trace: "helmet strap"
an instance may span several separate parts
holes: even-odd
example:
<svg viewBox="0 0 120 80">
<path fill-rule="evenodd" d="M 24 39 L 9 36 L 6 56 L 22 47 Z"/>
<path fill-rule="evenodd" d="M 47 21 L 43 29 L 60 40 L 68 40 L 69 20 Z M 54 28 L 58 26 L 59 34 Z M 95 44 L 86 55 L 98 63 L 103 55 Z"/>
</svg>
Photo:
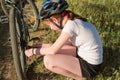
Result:
<svg viewBox="0 0 120 80">
<path fill-rule="evenodd" d="M 63 16 L 61 16 L 60 19 L 60 26 L 62 30 L 63 28 L 62 24 L 63 22 Z"/>
<path fill-rule="evenodd" d="M 60 29 L 63 29 L 62 23 L 63 21 L 63 17 L 61 15 L 60 21 L 60 25 L 56 24 L 51 18 L 49 19 L 50 21 L 51 22 L 55 25 Z"/>
</svg>

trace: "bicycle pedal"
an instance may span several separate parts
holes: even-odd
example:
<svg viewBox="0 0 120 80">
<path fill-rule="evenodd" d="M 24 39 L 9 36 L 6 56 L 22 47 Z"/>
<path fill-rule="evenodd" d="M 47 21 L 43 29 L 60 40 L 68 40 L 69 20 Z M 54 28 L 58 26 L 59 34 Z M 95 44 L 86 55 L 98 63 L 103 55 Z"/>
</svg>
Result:
<svg viewBox="0 0 120 80">
<path fill-rule="evenodd" d="M 1 16 L 0 17 L 0 23 L 2 24 L 10 22 L 9 21 L 7 16 L 5 15 Z"/>
</svg>

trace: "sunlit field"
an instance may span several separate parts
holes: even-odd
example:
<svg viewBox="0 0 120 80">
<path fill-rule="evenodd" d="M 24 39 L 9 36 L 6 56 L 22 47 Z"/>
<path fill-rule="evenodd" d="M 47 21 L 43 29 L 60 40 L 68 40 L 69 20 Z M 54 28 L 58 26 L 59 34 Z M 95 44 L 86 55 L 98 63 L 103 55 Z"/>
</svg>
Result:
<svg viewBox="0 0 120 80">
<path fill-rule="evenodd" d="M 69 4 L 69 8 L 68 9 L 73 11 L 78 14 L 86 18 L 95 25 L 98 30 L 102 40 L 104 51 L 104 59 L 101 72 L 93 79 L 96 80 L 120 80 L 120 0 L 67 0 Z M 34 56 L 31 58 L 31 62 L 29 62 L 28 69 L 28 75 L 31 79 L 29 80 L 71 80 L 73 79 L 69 78 L 59 75 L 53 73 L 45 69 L 44 65 L 43 64 L 42 59 L 43 57 Z M 59 35 L 60 34 L 56 32 L 51 30 L 43 24 L 41 24 L 39 30 L 35 32 L 31 33 L 31 36 L 39 36 L 41 39 L 42 40 L 38 43 L 53 43 Z M 39 3 L 41 3 L 40 1 L 38 0 Z"/>
</svg>

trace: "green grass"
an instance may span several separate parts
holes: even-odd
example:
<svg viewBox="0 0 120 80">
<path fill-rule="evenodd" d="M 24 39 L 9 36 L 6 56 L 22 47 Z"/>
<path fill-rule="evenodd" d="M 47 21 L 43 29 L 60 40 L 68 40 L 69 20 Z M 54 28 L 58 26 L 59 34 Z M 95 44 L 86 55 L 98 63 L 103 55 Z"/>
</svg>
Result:
<svg viewBox="0 0 120 80">
<path fill-rule="evenodd" d="M 73 0 L 67 0 L 69 4 L 69 9 L 75 12 L 80 15 L 85 17 L 91 22 L 95 25 L 99 32 L 103 43 L 104 53 L 104 60 L 102 68 L 102 70 L 99 74 L 94 80 L 120 80 L 120 9 L 120 0 Z M 31 69 L 33 70 L 32 73 L 34 73 L 34 79 L 37 80 L 38 77 L 41 80 L 66 80 L 70 79 L 56 74 L 52 73 L 44 68 L 42 61 L 38 60 L 42 58 L 38 58 L 34 60 L 36 61 L 34 63 L 33 61 L 34 67 Z M 56 39 L 59 34 L 54 31 L 52 31 L 48 28 L 44 28 L 43 25 L 41 25 L 40 30 L 40 34 L 39 34 L 41 37 L 42 38 L 41 43 L 53 43 Z"/>
</svg>

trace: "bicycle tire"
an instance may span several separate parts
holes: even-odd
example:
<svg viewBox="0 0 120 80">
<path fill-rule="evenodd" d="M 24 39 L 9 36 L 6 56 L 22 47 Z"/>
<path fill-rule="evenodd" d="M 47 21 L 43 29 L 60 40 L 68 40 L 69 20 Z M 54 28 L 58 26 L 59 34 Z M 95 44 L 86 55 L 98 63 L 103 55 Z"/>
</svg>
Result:
<svg viewBox="0 0 120 80">
<path fill-rule="evenodd" d="M 36 31 L 38 28 L 40 23 L 40 19 L 38 19 L 39 11 L 38 11 L 37 7 L 33 1 L 33 0 L 27 0 L 28 4 L 29 4 L 31 9 L 32 9 L 33 16 L 35 20 L 34 20 L 34 22 L 30 24 L 29 20 L 28 22 L 26 21 L 26 23 L 29 28 L 28 28 L 29 32 L 33 32 Z M 28 26 L 28 24 L 30 24 L 30 26 Z M 25 4 L 26 7 L 27 3 Z M 26 13 L 25 15 L 27 15 Z M 24 8 L 25 8 L 25 7 Z M 24 10 L 24 9 L 23 9 Z M 24 12 L 24 11 L 23 12 Z M 23 13 L 24 14 L 24 13 Z"/>
<path fill-rule="evenodd" d="M 9 15 L 8 8 L 5 3 L 5 0 L 1 0 L 1 7 L 4 13 L 8 18 Z"/>
<path fill-rule="evenodd" d="M 26 80 L 25 73 L 23 71 L 21 63 L 20 54 L 17 53 L 20 53 L 18 47 L 18 42 L 17 29 L 16 21 L 15 14 L 15 9 L 13 8 L 10 9 L 9 19 L 10 33 L 11 41 L 12 51 L 13 59 L 16 70 L 17 76 L 18 76 L 18 80 Z"/>
</svg>

